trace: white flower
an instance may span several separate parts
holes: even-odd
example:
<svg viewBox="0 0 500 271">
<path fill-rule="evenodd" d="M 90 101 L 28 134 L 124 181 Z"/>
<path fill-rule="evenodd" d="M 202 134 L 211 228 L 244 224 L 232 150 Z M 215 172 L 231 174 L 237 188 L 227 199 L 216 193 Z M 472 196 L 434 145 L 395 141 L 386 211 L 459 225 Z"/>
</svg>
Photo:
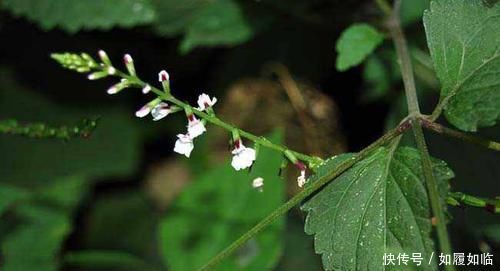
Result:
<svg viewBox="0 0 500 271">
<path fill-rule="evenodd" d="M 217 102 L 217 98 L 213 97 L 211 100 L 208 94 L 202 93 L 204 94 L 199 95 L 197 103 L 198 103 L 198 110 L 203 111 L 210 107 L 211 107 Z"/>
<path fill-rule="evenodd" d="M 137 110 L 135 114 L 136 116 L 137 117 L 142 118 L 148 115 L 151 111 L 151 106 L 148 104 L 145 105 L 138 110 Z"/>
<path fill-rule="evenodd" d="M 192 151 L 194 147 L 193 141 L 190 135 L 179 134 L 177 135 L 178 139 L 175 143 L 174 152 L 184 155 L 189 158 Z"/>
<path fill-rule="evenodd" d="M 169 81 L 169 74 L 164 70 L 163 70 L 158 74 L 158 78 L 159 82 Z"/>
<path fill-rule="evenodd" d="M 188 116 L 188 126 L 187 124 L 188 133 L 193 139 L 203 134 L 206 130 L 206 129 L 203 123 L 199 120 L 192 114 Z"/>
<path fill-rule="evenodd" d="M 239 171 L 239 170 L 248 168 L 252 165 L 256 158 L 256 153 L 254 149 L 245 147 L 242 143 L 240 139 L 235 142 L 235 147 L 232 152 L 233 156 L 231 164 L 235 170 Z"/>
<path fill-rule="evenodd" d="M 149 84 L 147 84 L 143 87 L 142 92 L 144 94 L 146 94 L 150 92 L 152 88 L 151 87 Z"/>
<path fill-rule="evenodd" d="M 107 68 L 107 73 L 110 75 L 114 75 L 116 73 L 116 69 L 115 68 L 110 66 L 110 67 Z"/>
<path fill-rule="evenodd" d="M 259 190 L 261 192 L 262 192 L 264 184 L 264 179 L 262 177 L 259 177 L 255 178 L 252 182 L 252 187 Z"/>
<path fill-rule="evenodd" d="M 151 115 L 153 116 L 153 120 L 156 121 L 160 120 L 165 117 L 169 114 L 171 113 L 171 109 L 169 105 L 168 104 L 164 102 L 160 102 L 160 103 L 153 107 L 153 108 L 151 111 Z"/>
<path fill-rule="evenodd" d="M 305 170 L 301 170 L 300 175 L 299 177 L 298 175 L 297 182 L 299 187 L 303 187 L 307 180 L 305 175 L 306 171 Z"/>
</svg>

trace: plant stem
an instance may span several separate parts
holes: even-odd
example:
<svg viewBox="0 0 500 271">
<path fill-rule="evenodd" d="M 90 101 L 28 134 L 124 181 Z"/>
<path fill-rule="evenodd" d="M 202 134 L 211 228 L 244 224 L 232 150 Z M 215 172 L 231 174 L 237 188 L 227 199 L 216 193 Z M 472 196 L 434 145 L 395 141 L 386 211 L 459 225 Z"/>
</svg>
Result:
<svg viewBox="0 0 500 271">
<path fill-rule="evenodd" d="M 391 8 L 389 4 L 388 4 L 386 0 L 375 0 L 376 3 L 382 12 L 387 16 L 389 16 L 392 12 L 391 13 Z"/>
<path fill-rule="evenodd" d="M 443 204 L 441 204 L 441 199 L 438 191 L 436 179 L 433 174 L 432 165 L 425 140 L 422 128 L 418 123 L 412 125 L 417 147 L 421 155 L 422 164 L 424 176 L 426 181 L 426 185 L 431 206 L 432 212 L 436 219 L 436 227 L 440 251 L 446 255 L 452 255 L 452 251 L 447 230 L 443 209 Z M 444 270 L 455 270 L 452 265 L 446 265 Z"/>
<path fill-rule="evenodd" d="M 407 101 L 410 121 L 412 122 L 412 127 L 417 145 L 421 158 L 425 181 L 432 211 L 437 220 L 436 225 L 437 234 L 439 245 L 441 252 L 447 255 L 451 255 L 452 251 L 444 218 L 443 206 L 438 192 L 437 183 L 433 173 L 431 160 L 428 151 L 421 125 L 418 119 L 421 115 L 419 107 L 411 60 L 406 40 L 400 24 L 399 11 L 401 0 L 395 0 L 392 14 L 388 20 L 388 26 L 394 42 L 401 70 Z M 446 265 L 444 269 L 450 271 L 455 270 L 453 265 Z"/>
<path fill-rule="evenodd" d="M 425 118 L 419 118 L 421 125 L 425 128 L 436 133 L 444 135 L 462 140 L 468 142 L 491 149 L 491 150 L 500 151 L 500 143 L 486 139 L 464 133 L 460 131 L 449 128 L 437 123 L 431 121 Z"/>
<path fill-rule="evenodd" d="M 473 207 L 477 207 L 485 209 L 490 212 L 495 213 L 500 213 L 500 199 L 491 199 L 483 198 L 465 194 L 466 193 L 458 192 L 449 192 L 448 197 L 453 199 L 460 204 L 461 204 Z"/>
<path fill-rule="evenodd" d="M 310 195 L 320 189 L 355 164 L 365 158 L 374 150 L 381 146 L 386 144 L 410 128 L 410 121 L 405 121 L 397 127 L 384 135 L 367 147 L 349 159 L 339 164 L 336 169 L 329 174 L 324 176 L 315 182 L 305 188 L 301 192 L 297 194 L 284 204 L 279 207 L 244 234 L 213 258 L 204 266 L 199 270 L 209 270 L 215 266 L 225 258 L 230 255 L 268 225 L 282 215 L 289 211 L 290 209 Z"/>
<path fill-rule="evenodd" d="M 396 50 L 398 58 L 398 62 L 400 66 L 406 96 L 409 115 L 412 116 L 419 115 L 420 112 L 416 90 L 413 69 L 410 55 L 408 49 L 407 43 L 403 32 L 400 23 L 399 15 L 399 11 L 400 1 L 396 0 L 393 8 L 392 15 L 388 19 L 388 26 L 392 36 Z"/>
</svg>

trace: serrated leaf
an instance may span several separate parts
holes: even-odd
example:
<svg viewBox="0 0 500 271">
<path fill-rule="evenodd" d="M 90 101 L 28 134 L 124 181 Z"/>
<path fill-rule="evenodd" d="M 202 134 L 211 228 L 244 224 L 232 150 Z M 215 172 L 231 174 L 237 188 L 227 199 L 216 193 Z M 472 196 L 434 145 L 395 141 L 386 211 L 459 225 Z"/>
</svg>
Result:
<svg viewBox="0 0 500 271">
<path fill-rule="evenodd" d="M 197 270 L 210 259 L 249 229 L 283 202 L 284 198 L 284 186 L 277 174 L 282 158 L 279 153 L 266 149 L 261 149 L 259 155 L 251 173 L 237 172 L 228 163 L 206 172 L 185 189 L 179 198 L 174 204 L 175 208 L 163 220 L 160 227 L 161 246 L 165 262 L 171 271 Z M 249 241 L 234 255 L 219 264 L 215 270 L 272 270 L 279 258 L 282 248 L 282 240 L 283 220 L 279 219 L 253 239 Z M 264 178 L 263 193 L 251 188 L 251 182 L 257 175 Z M 273 141 L 278 141 L 276 134 Z"/>
<path fill-rule="evenodd" d="M 94 29 L 106 30 L 115 26 L 128 27 L 150 23 L 155 19 L 155 12 L 149 0 L 87 0 L 83 1 L 79 0 L 4 0 L 2 3 L 4 8 L 17 15 L 25 17 L 34 22 L 38 23 L 44 31 L 59 27 L 70 33 L 74 33 L 83 29 L 89 30 Z"/>
<path fill-rule="evenodd" d="M 404 147 L 398 149 L 381 147 L 370 156 L 358 163 L 334 180 L 301 207 L 308 213 L 305 228 L 306 233 L 315 235 L 315 248 L 317 253 L 322 254 L 323 265 L 326 270 L 385 270 L 383 259 L 384 253 L 421 253 L 428 262 L 433 248 L 433 243 L 430 235 L 431 231 L 430 214 L 419 154 L 416 149 Z M 349 153 L 327 161 L 309 181 L 313 182 L 334 168 L 342 161 L 351 158 Z M 434 175 L 443 183 L 454 175 L 443 161 L 434 160 Z M 414 270 L 435 270 L 437 265 L 414 266 Z M 400 270 L 407 270 L 411 266 L 400 266 Z M 392 270 L 399 270 L 392 265 Z"/>
<path fill-rule="evenodd" d="M 442 86 L 439 106 L 443 108 L 447 119 L 455 126 L 465 131 L 476 131 L 478 127 L 492 126 L 496 123 L 500 116 L 500 35 L 497 34 L 500 27 L 500 3 L 488 8 L 481 0 L 434 0 L 424 15 L 424 22 L 428 46 L 430 50 L 436 72 Z"/>
<path fill-rule="evenodd" d="M 383 40 L 383 36 L 374 28 L 367 24 L 361 23 L 352 25 L 343 31 L 336 45 L 337 56 L 336 65 L 337 70 L 344 71 L 359 64 L 380 45 Z"/>
<path fill-rule="evenodd" d="M 71 228 L 70 222 L 66 214 L 44 207 L 28 205 L 24 205 L 16 209 L 16 213 L 24 220 L 24 223 L 16 228 L 14 232 L 7 236 L 2 244 L 3 260 L 0 266 L 2 271 L 30 271 L 34 270 L 41 271 L 55 271 L 59 269 L 59 265 L 56 259 L 58 253 L 61 245 Z"/>
</svg>

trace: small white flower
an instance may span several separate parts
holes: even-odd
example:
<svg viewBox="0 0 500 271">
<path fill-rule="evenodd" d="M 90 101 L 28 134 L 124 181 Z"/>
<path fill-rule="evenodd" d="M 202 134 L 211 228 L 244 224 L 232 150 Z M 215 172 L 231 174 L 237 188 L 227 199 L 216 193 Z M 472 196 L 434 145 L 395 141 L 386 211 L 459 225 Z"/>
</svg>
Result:
<svg viewBox="0 0 500 271">
<path fill-rule="evenodd" d="M 142 118 L 148 115 L 151 111 L 151 106 L 148 104 L 145 105 L 138 110 L 137 110 L 135 114 L 136 116 L 137 117 Z"/>
<path fill-rule="evenodd" d="M 231 164 L 235 170 L 239 171 L 239 170 L 248 168 L 252 165 L 256 158 L 256 153 L 254 149 L 245 147 L 242 143 L 240 139 L 235 142 L 235 147 L 232 152 L 233 156 L 231 163 Z"/>
<path fill-rule="evenodd" d="M 214 98 L 210 99 L 210 96 L 204 93 L 200 94 L 202 95 L 199 95 L 197 103 L 198 103 L 198 110 L 203 111 L 210 107 L 211 107 L 217 102 L 217 98 L 213 97 Z"/>
<path fill-rule="evenodd" d="M 174 152 L 184 155 L 189 158 L 192 151 L 194 147 L 193 141 L 190 135 L 179 134 L 177 135 L 178 139 L 175 143 Z"/>
<path fill-rule="evenodd" d="M 299 187 L 303 187 L 307 180 L 305 175 L 306 171 L 305 170 L 301 170 L 300 175 L 299 177 L 298 175 L 297 182 Z"/>
<path fill-rule="evenodd" d="M 158 74 L 158 78 L 159 82 L 169 81 L 169 74 L 164 70 L 163 70 Z"/>
<path fill-rule="evenodd" d="M 156 121 L 160 120 L 165 117 L 169 114 L 171 113 L 171 109 L 169 105 L 168 104 L 164 102 L 160 102 L 160 103 L 153 107 L 153 108 L 151 111 L 151 115 L 153 116 L 153 120 Z"/>
<path fill-rule="evenodd" d="M 142 92 L 144 94 L 146 94 L 150 92 L 152 88 L 151 87 L 149 84 L 147 84 L 143 87 Z"/>
<path fill-rule="evenodd" d="M 263 191 L 264 181 L 265 180 L 261 177 L 259 177 L 255 178 L 252 182 L 252 187 L 259 190 L 261 192 Z"/>
<path fill-rule="evenodd" d="M 187 124 L 188 133 L 193 139 L 203 134 L 206 130 L 206 129 L 203 123 L 199 120 L 192 114 L 188 116 L 188 126 Z"/>
</svg>

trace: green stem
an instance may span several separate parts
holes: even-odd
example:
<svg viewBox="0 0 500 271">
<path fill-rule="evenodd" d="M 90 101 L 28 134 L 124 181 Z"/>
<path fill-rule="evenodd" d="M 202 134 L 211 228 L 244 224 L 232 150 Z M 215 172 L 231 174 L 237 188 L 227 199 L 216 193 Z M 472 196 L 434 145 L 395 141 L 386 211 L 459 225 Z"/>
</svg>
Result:
<svg viewBox="0 0 500 271">
<path fill-rule="evenodd" d="M 452 252 L 446 225 L 443 208 L 439 194 L 436 180 L 433 174 L 431 159 L 427 147 L 421 125 L 418 119 L 421 115 L 416 92 L 416 88 L 411 60 L 407 44 L 400 22 L 399 13 L 401 1 L 395 0 L 392 14 L 388 20 L 388 26 L 394 42 L 401 70 L 407 101 L 410 120 L 412 121 L 412 127 L 417 145 L 421 158 L 425 181 L 433 215 L 437 218 L 436 227 L 439 245 L 441 252 L 450 256 Z M 450 265 L 446 265 L 444 270 L 455 270 L 454 266 Z"/>
<path fill-rule="evenodd" d="M 425 118 L 419 118 L 421 125 L 425 128 L 436 133 L 444 135 L 462 140 L 468 142 L 491 149 L 491 150 L 500 151 L 500 143 L 486 139 L 464 133 L 444 126 L 440 124 L 433 122 Z"/>
<path fill-rule="evenodd" d="M 415 82 L 412 64 L 406 40 L 400 24 L 399 11 L 400 1 L 395 1 L 394 8 L 392 14 L 388 19 L 388 26 L 392 36 L 396 50 L 403 80 L 409 114 L 411 116 L 419 115 L 420 111 L 416 91 Z"/>
<path fill-rule="evenodd" d="M 469 206 L 474 207 L 486 209 L 488 211 L 494 213 L 500 213 L 500 199 L 489 199 L 470 195 L 460 192 L 451 192 L 448 194 L 448 198 L 449 198 L 460 204 Z"/>
<path fill-rule="evenodd" d="M 329 174 L 323 177 L 305 188 L 262 220 L 255 226 L 240 237 L 230 245 L 213 258 L 204 266 L 199 270 L 209 270 L 215 266 L 225 258 L 230 255 L 268 225 L 279 217 L 287 212 L 293 207 L 298 204 L 307 197 L 312 194 L 337 177 L 356 163 L 367 157 L 371 152 L 379 147 L 388 143 L 393 139 L 401 134 L 405 131 L 410 128 L 410 121 L 405 121 L 397 127 L 387 133 L 351 158 L 341 163 Z"/>
<path fill-rule="evenodd" d="M 432 164 L 425 140 L 422 128 L 418 123 L 414 123 L 413 130 L 417 146 L 421 156 L 423 171 L 426 182 L 426 185 L 429 196 L 432 212 L 436 219 L 436 227 L 440 251 L 446 255 L 452 255 L 452 251 L 446 226 L 445 218 L 441 201 L 436 180 L 433 174 Z M 444 268 L 447 270 L 455 270 L 452 265 L 448 265 Z"/>
</svg>

